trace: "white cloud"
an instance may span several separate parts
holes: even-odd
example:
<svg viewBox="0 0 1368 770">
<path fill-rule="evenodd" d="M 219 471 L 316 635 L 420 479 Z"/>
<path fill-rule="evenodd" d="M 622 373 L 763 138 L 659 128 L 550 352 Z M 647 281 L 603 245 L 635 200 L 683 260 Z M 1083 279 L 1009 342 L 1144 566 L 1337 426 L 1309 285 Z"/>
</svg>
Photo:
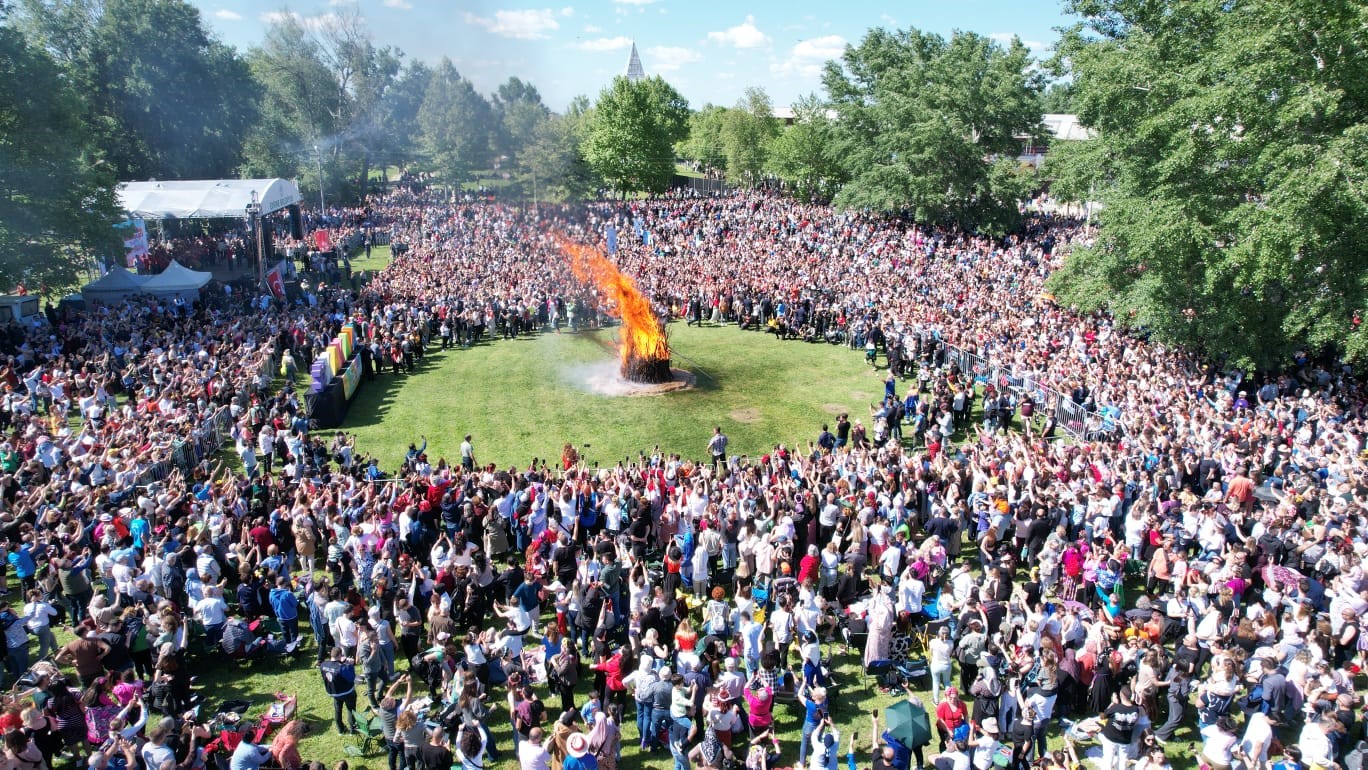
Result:
<svg viewBox="0 0 1368 770">
<path fill-rule="evenodd" d="M 560 25 L 555 17 L 556 13 L 550 9 L 529 9 L 525 10 L 497 10 L 493 17 L 483 17 L 470 13 L 465 13 L 465 21 L 469 24 L 483 26 L 492 33 L 504 37 L 526 40 L 540 40 L 549 38 L 548 32 L 559 29 Z"/>
<path fill-rule="evenodd" d="M 631 46 L 632 40 L 624 35 L 614 37 L 604 37 L 575 43 L 573 47 L 590 52 L 600 53 L 627 49 Z"/>
<path fill-rule="evenodd" d="M 259 18 L 262 23 L 271 24 L 283 23 L 292 19 L 298 21 L 302 19 L 299 14 L 291 11 L 270 11 L 261 13 Z"/>
<path fill-rule="evenodd" d="M 890 26 L 897 27 L 897 20 L 893 17 L 886 13 L 881 13 L 880 16 L 881 21 L 886 24 Z"/>
<path fill-rule="evenodd" d="M 769 43 L 769 38 L 755 26 L 753 16 L 748 15 L 743 23 L 722 31 L 709 32 L 706 39 L 710 42 L 744 49 L 761 47 Z"/>
<path fill-rule="evenodd" d="M 214 14 L 215 18 L 226 21 L 239 21 L 243 19 L 242 15 L 231 10 L 225 9 L 219 9 Z"/>
<path fill-rule="evenodd" d="M 404 10 L 410 10 L 413 8 L 413 4 L 407 0 L 382 0 L 382 4 L 386 7 Z"/>
<path fill-rule="evenodd" d="M 574 15 L 574 8 L 568 6 L 560 9 L 560 15 L 563 17 L 570 17 Z"/>
<path fill-rule="evenodd" d="M 292 11 L 269 11 L 259 15 L 260 22 L 267 24 L 277 24 L 292 21 L 298 24 L 308 31 L 315 32 L 333 27 L 343 20 L 336 14 L 331 12 L 307 17 Z"/>
<path fill-rule="evenodd" d="M 658 0 L 613 0 L 613 2 L 623 5 L 633 5 L 640 6 L 649 5 L 654 3 Z"/>
<path fill-rule="evenodd" d="M 649 61 L 645 67 L 647 71 L 664 72 L 677 71 L 687 64 L 694 63 L 702 60 L 702 55 L 696 51 L 686 47 L 656 46 L 646 50 L 646 54 Z"/>
<path fill-rule="evenodd" d="M 848 42 L 840 35 L 828 35 L 801 41 L 792 47 L 787 59 L 772 65 L 771 69 L 777 74 L 798 75 L 806 77 L 814 77 L 820 74 L 826 61 L 840 58 Z"/>
<path fill-rule="evenodd" d="M 1040 41 L 1028 40 L 1022 40 L 1020 42 L 1034 55 L 1038 55 L 1044 53 L 1048 48 L 1048 44 Z M 1010 46 L 1015 38 L 1019 37 L 1013 33 L 999 32 L 988 34 L 988 38 L 1005 46 Z"/>
<path fill-rule="evenodd" d="M 602 32 L 604 30 L 602 28 L 595 25 L 590 24 L 583 27 L 583 32 L 587 34 L 597 34 Z"/>
</svg>

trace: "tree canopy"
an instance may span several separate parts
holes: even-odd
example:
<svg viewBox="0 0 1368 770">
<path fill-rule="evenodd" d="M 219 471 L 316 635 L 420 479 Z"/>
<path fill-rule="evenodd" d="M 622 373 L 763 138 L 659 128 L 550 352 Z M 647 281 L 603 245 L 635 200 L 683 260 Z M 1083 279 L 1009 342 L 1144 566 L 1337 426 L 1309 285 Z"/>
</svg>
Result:
<svg viewBox="0 0 1368 770">
<path fill-rule="evenodd" d="M 78 269 L 91 266 L 95 257 L 112 254 L 121 246 L 112 226 L 118 216 L 113 192 L 114 172 L 82 118 L 87 112 L 80 93 L 65 78 L 61 68 L 44 50 L 29 44 L 18 30 L 0 24 L 0 274 L 6 282 L 5 291 L 19 281 L 36 290 L 44 285 L 55 290 L 79 284 Z"/>
<path fill-rule="evenodd" d="M 687 135 L 689 114 L 687 101 L 672 87 L 658 76 L 634 82 L 620 76 L 600 94 L 584 146 L 584 156 L 591 168 L 613 189 L 623 193 L 638 191 L 658 193 L 667 190 L 675 172 L 674 145 Z"/>
<path fill-rule="evenodd" d="M 1076 251 L 1050 283 L 1060 300 L 1088 309 L 1107 306 L 1124 322 L 1237 362 L 1268 366 L 1303 345 L 1338 348 L 1360 363 L 1368 359 L 1368 335 L 1357 320 L 1368 298 L 1368 37 L 1360 4 L 1306 0 L 1172 0 L 1143 4 L 1128 0 L 1073 0 L 1069 8 L 1086 19 L 1065 34 L 1057 61 L 1074 78 L 1073 102 L 1083 123 L 1098 130 L 1098 137 L 1065 157 L 1055 170 L 1073 198 L 1091 188 L 1102 205 L 1095 245 Z"/>
<path fill-rule="evenodd" d="M 975 33 L 955 32 L 950 39 L 912 29 L 897 31 L 874 29 L 856 46 L 848 46 L 840 62 L 828 62 L 822 79 L 832 105 L 839 115 L 834 132 L 836 154 L 849 178 L 834 200 L 841 205 L 890 212 L 906 212 L 921 221 L 953 224 L 998 233 L 1014 227 L 1018 218 L 1017 203 L 1025 187 L 1015 168 L 1023 137 L 1041 134 L 1039 93 L 1043 75 L 1032 70 L 1028 49 L 1016 38 L 1005 46 Z"/>
<path fill-rule="evenodd" d="M 57 60 L 80 94 L 83 121 L 120 179 L 215 177 L 233 175 L 241 159 L 244 135 L 256 118 L 256 88 L 247 64 L 236 52 L 208 34 L 198 9 L 182 0 L 23 0 L 18 17 L 22 31 Z"/>
</svg>

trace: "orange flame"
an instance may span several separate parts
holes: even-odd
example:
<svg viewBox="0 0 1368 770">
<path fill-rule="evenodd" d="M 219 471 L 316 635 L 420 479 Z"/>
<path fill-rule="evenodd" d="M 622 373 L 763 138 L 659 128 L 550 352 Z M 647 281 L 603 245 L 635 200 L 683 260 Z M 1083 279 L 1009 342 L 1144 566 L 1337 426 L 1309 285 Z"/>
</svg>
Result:
<svg viewBox="0 0 1368 770">
<path fill-rule="evenodd" d="M 563 238 L 557 238 L 560 249 L 569 258 L 572 272 L 580 282 L 597 286 L 610 302 L 609 312 L 623 322 L 619 343 L 619 352 L 624 366 L 634 359 L 659 361 L 668 359 L 670 355 L 666 334 L 649 301 L 641 292 L 632 278 L 623 274 L 602 252 L 591 246 L 575 243 Z"/>
</svg>

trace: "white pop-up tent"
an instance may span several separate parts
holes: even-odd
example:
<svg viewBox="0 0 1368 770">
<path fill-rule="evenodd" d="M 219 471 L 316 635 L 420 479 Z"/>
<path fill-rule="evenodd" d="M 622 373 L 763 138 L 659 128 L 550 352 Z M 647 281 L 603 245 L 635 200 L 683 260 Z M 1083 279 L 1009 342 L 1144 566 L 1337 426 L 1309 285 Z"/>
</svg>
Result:
<svg viewBox="0 0 1368 770">
<path fill-rule="evenodd" d="M 302 198 L 296 185 L 288 179 L 269 179 L 126 182 L 119 185 L 118 192 L 121 207 L 134 216 L 150 220 L 176 219 L 243 218 L 255 192 L 263 216 L 300 202 Z"/>
<path fill-rule="evenodd" d="M 165 269 L 145 282 L 141 288 L 143 292 L 159 297 L 179 297 L 186 302 L 193 302 L 197 297 L 200 289 L 212 279 L 212 273 L 191 270 L 173 259 Z"/>
<path fill-rule="evenodd" d="M 99 279 L 84 286 L 80 292 L 87 303 L 99 302 L 108 305 L 115 305 L 121 303 L 130 296 L 141 293 L 144 285 L 152 277 L 133 274 L 121 267 L 116 266 Z"/>
</svg>

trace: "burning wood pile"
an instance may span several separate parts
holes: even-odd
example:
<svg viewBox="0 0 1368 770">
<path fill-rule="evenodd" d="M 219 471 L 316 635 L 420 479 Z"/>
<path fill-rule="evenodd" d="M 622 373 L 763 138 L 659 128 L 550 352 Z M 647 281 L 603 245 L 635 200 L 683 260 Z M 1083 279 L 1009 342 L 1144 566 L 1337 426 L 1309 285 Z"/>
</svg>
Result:
<svg viewBox="0 0 1368 770">
<path fill-rule="evenodd" d="M 673 379 L 668 341 L 664 326 L 655 313 L 648 299 L 640 292 L 633 279 L 621 273 L 609 259 L 595 248 L 561 239 L 561 251 L 569 257 L 572 271 L 579 281 L 596 286 L 607 299 L 610 312 L 621 320 L 623 325 L 619 336 L 620 372 L 625 380 L 648 384 L 668 383 Z"/>
</svg>

